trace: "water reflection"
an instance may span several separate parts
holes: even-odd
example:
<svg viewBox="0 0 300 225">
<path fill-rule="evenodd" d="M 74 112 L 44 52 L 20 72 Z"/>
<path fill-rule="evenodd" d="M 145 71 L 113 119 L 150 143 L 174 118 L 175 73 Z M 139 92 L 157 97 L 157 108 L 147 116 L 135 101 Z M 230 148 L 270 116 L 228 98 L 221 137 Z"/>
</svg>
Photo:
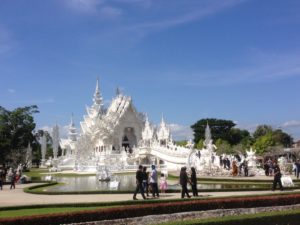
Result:
<svg viewBox="0 0 300 225">
<path fill-rule="evenodd" d="M 66 192 L 71 191 L 81 191 L 110 190 L 109 182 L 102 182 L 97 180 L 96 176 L 81 176 L 77 177 L 54 177 L 53 179 L 58 182 L 65 183 L 65 185 L 52 187 L 47 188 L 48 191 L 62 191 Z M 245 184 L 234 184 L 227 183 L 223 184 L 198 184 L 198 188 L 201 192 L 201 189 L 220 189 L 249 188 L 259 188 L 263 187 L 266 188 L 270 188 L 270 185 L 266 184 L 265 185 Z M 125 175 L 114 175 L 113 180 L 119 181 L 119 186 L 117 190 L 129 190 L 134 191 L 136 183 L 135 182 L 135 174 L 127 174 Z M 176 190 L 180 190 L 182 188 L 178 183 L 174 185 L 168 185 L 168 189 Z"/>
</svg>

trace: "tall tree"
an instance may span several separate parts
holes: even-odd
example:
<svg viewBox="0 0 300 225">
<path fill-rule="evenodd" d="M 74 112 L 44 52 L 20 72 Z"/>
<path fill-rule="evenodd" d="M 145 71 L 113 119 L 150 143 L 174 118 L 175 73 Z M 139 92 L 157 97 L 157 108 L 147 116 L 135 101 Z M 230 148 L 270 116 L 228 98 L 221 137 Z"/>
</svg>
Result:
<svg viewBox="0 0 300 225">
<path fill-rule="evenodd" d="M 231 145 L 236 145 L 243 141 L 244 140 L 246 140 L 250 138 L 250 134 L 249 131 L 245 130 L 242 130 L 238 128 L 232 128 L 229 132 L 229 140 L 228 140 Z"/>
<path fill-rule="evenodd" d="M 254 148 L 259 155 L 266 153 L 270 146 L 275 146 L 275 141 L 274 141 L 272 132 L 270 132 L 266 134 L 257 138 L 254 144 L 253 145 Z"/>
<path fill-rule="evenodd" d="M 258 153 L 262 154 L 268 152 L 266 151 L 270 152 L 273 148 L 275 146 L 277 146 L 277 149 L 281 147 L 281 149 L 284 147 L 291 147 L 293 142 L 293 138 L 288 134 L 284 132 L 280 129 L 273 130 L 273 128 L 269 125 L 259 125 L 253 134 L 253 136 L 255 140 L 254 144 L 254 148 L 258 150 Z"/>
<path fill-rule="evenodd" d="M 34 131 L 36 125 L 34 121 L 33 114 L 38 112 L 37 106 L 33 105 L 32 106 L 28 106 L 17 108 L 11 111 L 7 110 L 3 107 L 0 106 L 0 130 L 1 156 L 0 160 L 2 164 L 9 161 L 16 166 L 19 163 L 23 163 L 27 146 L 28 144 L 33 142 L 35 138 L 33 134 L 33 129 Z M 1 150 L 3 146 L 3 151 Z"/>
<path fill-rule="evenodd" d="M 291 147 L 293 143 L 293 138 L 288 134 L 284 132 L 280 129 L 278 129 L 273 132 L 273 138 L 276 144 L 279 145 L 280 145 L 284 147 Z"/>
<path fill-rule="evenodd" d="M 260 125 L 256 127 L 256 129 L 253 134 L 254 139 L 258 139 L 260 137 L 272 132 L 273 131 L 272 126 L 264 124 L 265 125 Z"/>
<path fill-rule="evenodd" d="M 209 124 L 211 131 L 212 135 L 212 139 L 216 140 L 219 139 L 225 140 L 229 142 L 230 138 L 229 131 L 236 125 L 233 121 L 229 120 L 225 120 L 212 118 L 208 118 L 206 119 L 201 119 L 191 126 L 194 132 L 194 143 L 198 143 L 200 139 L 205 139 L 205 129 L 207 124 Z"/>
</svg>

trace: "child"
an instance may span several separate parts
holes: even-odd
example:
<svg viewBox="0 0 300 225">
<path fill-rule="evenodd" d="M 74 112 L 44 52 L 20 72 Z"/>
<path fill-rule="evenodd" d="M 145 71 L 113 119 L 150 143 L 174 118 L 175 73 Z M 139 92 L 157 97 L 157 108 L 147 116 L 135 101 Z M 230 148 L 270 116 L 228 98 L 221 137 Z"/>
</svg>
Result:
<svg viewBox="0 0 300 225">
<path fill-rule="evenodd" d="M 165 178 L 164 173 L 161 173 L 160 181 L 160 185 L 161 193 L 165 193 L 166 188 L 167 190 L 167 185 L 166 176 Z"/>
</svg>

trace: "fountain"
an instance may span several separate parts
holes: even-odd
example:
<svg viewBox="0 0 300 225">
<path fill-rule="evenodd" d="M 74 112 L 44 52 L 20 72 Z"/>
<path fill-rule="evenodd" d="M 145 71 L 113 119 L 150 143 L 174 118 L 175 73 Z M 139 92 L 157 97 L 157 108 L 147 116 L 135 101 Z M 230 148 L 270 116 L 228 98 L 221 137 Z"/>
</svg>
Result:
<svg viewBox="0 0 300 225">
<path fill-rule="evenodd" d="M 44 168 L 46 167 L 45 162 L 46 164 L 46 159 L 45 159 L 47 147 L 47 141 L 45 133 L 44 132 L 41 138 L 41 152 L 42 154 L 41 167 Z"/>
<path fill-rule="evenodd" d="M 215 151 L 217 148 L 213 143 L 213 141 L 211 137 L 211 131 L 209 126 L 208 124 L 206 125 L 205 134 L 204 147 L 200 150 L 193 150 L 190 154 L 188 159 L 188 163 L 189 167 L 195 167 L 199 175 L 207 175 L 211 176 L 218 175 L 226 173 L 226 174 L 229 172 L 222 170 L 222 169 L 220 165 L 220 159 L 218 155 L 217 155 Z"/>
<path fill-rule="evenodd" d="M 30 169 L 32 166 L 32 149 L 29 141 L 28 146 L 26 152 L 26 167 Z"/>
</svg>

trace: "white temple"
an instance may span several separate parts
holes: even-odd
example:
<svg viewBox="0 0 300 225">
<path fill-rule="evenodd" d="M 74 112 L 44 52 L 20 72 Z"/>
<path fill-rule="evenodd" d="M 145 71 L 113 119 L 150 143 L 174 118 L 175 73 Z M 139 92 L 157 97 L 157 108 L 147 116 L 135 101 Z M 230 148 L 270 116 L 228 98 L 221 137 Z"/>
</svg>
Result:
<svg viewBox="0 0 300 225">
<path fill-rule="evenodd" d="M 188 154 L 191 148 L 185 148 L 174 145 L 170 134 L 170 130 L 163 117 L 160 124 L 156 129 L 151 125 L 147 116 L 137 111 L 133 104 L 131 97 L 123 95 L 119 90 L 114 98 L 108 108 L 104 108 L 103 99 L 99 87 L 99 81 L 97 80 L 92 106 L 86 108 L 86 114 L 80 123 L 81 133 L 77 134 L 72 115 L 69 127 L 69 137 L 66 139 L 61 139 L 60 143 L 63 153 L 58 166 L 62 169 L 67 169 L 92 170 L 103 164 L 103 161 L 116 161 L 117 164 L 121 164 L 125 167 L 133 166 L 140 163 L 147 164 L 160 164 L 161 167 L 177 168 L 186 165 Z"/>
<path fill-rule="evenodd" d="M 68 139 L 60 139 L 60 145 L 63 150 L 63 155 L 57 159 L 57 170 L 71 169 L 77 171 L 95 172 L 104 171 L 124 171 L 136 169 L 139 164 L 148 165 L 155 164 L 160 169 L 164 171 L 173 170 L 179 170 L 182 166 L 195 167 L 200 174 L 217 175 L 229 175 L 231 172 L 221 165 L 220 158 L 215 151 L 216 147 L 213 143 L 209 126 L 206 127 L 205 134 L 204 148 L 201 150 L 194 149 L 191 139 L 185 147 L 178 146 L 174 144 L 169 128 L 163 116 L 160 124 L 156 127 L 149 122 L 148 116 L 138 112 L 134 106 L 131 97 L 123 95 L 118 88 L 116 95 L 112 100 L 109 106 L 105 109 L 99 86 L 99 81 L 97 80 L 92 106 L 86 108 L 86 113 L 80 123 L 81 131 L 78 136 L 72 116 L 69 128 Z M 226 156 L 232 162 L 235 156 Z"/>
</svg>

